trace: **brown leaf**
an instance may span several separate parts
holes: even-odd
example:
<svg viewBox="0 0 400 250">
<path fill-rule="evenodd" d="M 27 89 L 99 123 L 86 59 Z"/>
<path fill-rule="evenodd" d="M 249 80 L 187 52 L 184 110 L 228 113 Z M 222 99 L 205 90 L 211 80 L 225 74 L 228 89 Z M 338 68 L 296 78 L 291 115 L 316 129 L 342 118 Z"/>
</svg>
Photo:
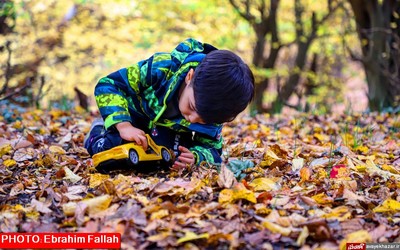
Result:
<svg viewBox="0 0 400 250">
<path fill-rule="evenodd" d="M 232 171 L 227 168 L 225 164 L 222 164 L 220 173 L 218 176 L 218 185 L 222 188 L 230 188 L 237 183 L 237 181 Z"/>
<path fill-rule="evenodd" d="M 51 213 L 53 212 L 50 208 L 49 210 L 50 203 L 46 204 L 43 202 L 39 201 L 35 199 L 32 199 L 31 204 L 32 207 L 35 207 L 38 212 L 45 213 Z"/>
</svg>

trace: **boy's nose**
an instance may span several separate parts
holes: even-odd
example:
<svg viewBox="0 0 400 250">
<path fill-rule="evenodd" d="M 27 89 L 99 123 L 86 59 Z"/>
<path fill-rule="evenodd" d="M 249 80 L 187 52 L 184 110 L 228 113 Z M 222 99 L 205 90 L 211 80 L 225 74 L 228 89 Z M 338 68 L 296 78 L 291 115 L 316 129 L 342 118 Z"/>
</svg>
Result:
<svg viewBox="0 0 400 250">
<path fill-rule="evenodd" d="M 190 123 L 204 123 L 203 121 L 197 113 L 195 114 L 190 114 L 188 118 Z"/>
</svg>

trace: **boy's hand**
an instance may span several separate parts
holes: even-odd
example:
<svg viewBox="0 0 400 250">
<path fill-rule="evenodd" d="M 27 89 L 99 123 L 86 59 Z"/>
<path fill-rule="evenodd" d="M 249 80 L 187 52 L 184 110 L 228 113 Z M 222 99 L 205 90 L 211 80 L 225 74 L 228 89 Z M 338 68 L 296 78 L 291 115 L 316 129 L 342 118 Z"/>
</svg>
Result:
<svg viewBox="0 0 400 250">
<path fill-rule="evenodd" d="M 187 168 L 195 164 L 195 158 L 193 154 L 190 150 L 185 147 L 181 146 L 179 146 L 180 155 L 174 163 L 172 167 L 173 169 L 177 169 Z"/>
<path fill-rule="evenodd" d="M 133 141 L 142 146 L 144 150 L 147 150 L 148 145 L 147 144 L 147 139 L 144 131 L 135 127 L 129 122 L 122 122 L 115 125 L 120 134 L 121 138 L 127 141 Z"/>
</svg>

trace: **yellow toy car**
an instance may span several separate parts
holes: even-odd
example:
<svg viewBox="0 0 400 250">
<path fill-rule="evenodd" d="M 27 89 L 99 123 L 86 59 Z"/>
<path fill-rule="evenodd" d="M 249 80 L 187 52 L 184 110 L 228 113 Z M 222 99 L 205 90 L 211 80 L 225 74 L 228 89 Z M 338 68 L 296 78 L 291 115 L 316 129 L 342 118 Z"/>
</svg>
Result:
<svg viewBox="0 0 400 250">
<path fill-rule="evenodd" d="M 152 162 L 157 161 L 162 163 L 165 165 L 169 165 L 172 161 L 172 157 L 170 151 L 166 147 L 157 145 L 148 134 L 146 134 L 148 145 L 146 152 L 143 147 L 133 142 L 127 143 L 96 154 L 92 156 L 94 167 L 101 172 L 114 169 L 107 166 L 114 164 L 119 161 L 127 160 L 130 166 L 135 166 L 140 164 L 138 163 Z"/>
</svg>

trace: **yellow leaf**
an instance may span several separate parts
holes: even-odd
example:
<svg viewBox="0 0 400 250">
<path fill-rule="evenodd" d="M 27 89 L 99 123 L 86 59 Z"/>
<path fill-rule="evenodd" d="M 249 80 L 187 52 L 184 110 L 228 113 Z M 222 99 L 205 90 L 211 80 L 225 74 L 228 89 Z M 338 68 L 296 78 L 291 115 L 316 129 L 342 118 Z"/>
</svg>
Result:
<svg viewBox="0 0 400 250">
<path fill-rule="evenodd" d="M 266 215 L 270 214 L 272 210 L 269 208 L 264 204 L 258 203 L 259 204 L 255 204 L 254 206 L 257 214 L 261 214 Z"/>
<path fill-rule="evenodd" d="M 2 155 L 10 154 L 12 150 L 11 144 L 4 144 L 6 145 L 2 145 L 0 148 L 0 157 L 4 156 Z"/>
<path fill-rule="evenodd" d="M 23 126 L 22 122 L 19 120 L 15 121 L 15 123 L 13 125 L 14 128 L 17 129 L 21 129 Z"/>
<path fill-rule="evenodd" d="M 62 147 L 54 145 L 53 145 L 49 147 L 49 151 L 52 153 L 62 155 L 66 154 L 66 152 Z"/>
<path fill-rule="evenodd" d="M 399 174 L 395 174 L 381 169 L 377 167 L 373 161 L 368 159 L 366 162 L 366 165 L 368 172 L 373 173 L 375 173 L 382 177 L 386 179 L 390 179 L 392 177 L 399 181 L 400 181 L 400 176 Z"/>
<path fill-rule="evenodd" d="M 315 178 L 317 179 L 321 179 L 329 177 L 328 176 L 328 174 L 325 169 L 321 168 L 318 168 Z"/>
<path fill-rule="evenodd" d="M 325 142 L 329 140 L 329 137 L 326 135 L 318 133 L 314 133 L 314 134 L 313 136 L 319 140 L 321 142 Z"/>
<path fill-rule="evenodd" d="M 300 169 L 300 174 L 301 180 L 302 182 L 309 181 L 312 174 L 312 170 L 308 167 L 304 167 Z"/>
<path fill-rule="evenodd" d="M 97 197 L 80 201 L 81 202 L 85 204 L 88 207 L 88 211 L 89 215 L 92 215 L 102 211 L 108 208 L 113 198 L 109 195 L 103 195 Z M 64 214 L 67 216 L 71 216 L 75 214 L 75 211 L 77 207 L 77 202 L 69 202 L 65 204 L 64 203 L 63 208 Z"/>
<path fill-rule="evenodd" d="M 275 191 L 280 189 L 280 186 L 276 178 L 255 178 L 249 185 L 254 188 L 254 191 L 269 191 L 273 190 Z"/>
<path fill-rule="evenodd" d="M 368 153 L 369 149 L 369 148 L 365 146 L 361 146 L 361 145 L 357 147 L 356 146 L 355 150 L 360 152 L 364 154 Z"/>
<path fill-rule="evenodd" d="M 358 230 L 360 231 L 356 231 L 345 236 L 347 237 L 340 242 L 340 247 L 338 248 L 342 250 L 346 249 L 346 243 L 365 243 L 372 242 L 372 238 L 368 231 L 366 230 Z"/>
<path fill-rule="evenodd" d="M 172 233 L 168 231 L 165 231 L 158 234 L 154 235 L 148 237 L 147 240 L 151 242 L 156 242 L 163 241 L 167 238 L 173 235 L 172 234 Z"/>
<path fill-rule="evenodd" d="M 234 189 L 225 189 L 220 192 L 219 197 L 219 203 L 222 204 L 233 203 L 238 200 L 243 199 L 247 200 L 253 203 L 257 203 L 256 198 L 254 193 L 246 188 L 242 183 L 238 183 L 232 188 Z"/>
<path fill-rule="evenodd" d="M 390 199 L 385 200 L 381 205 L 373 209 L 373 211 L 379 213 L 379 212 L 383 213 L 388 212 L 397 213 L 395 212 L 400 212 L 400 202 L 397 201 L 389 198 Z"/>
<path fill-rule="evenodd" d="M 317 203 L 322 205 L 331 204 L 333 202 L 333 198 L 332 198 L 328 196 L 324 193 L 319 193 L 319 194 L 312 196 L 312 197 Z"/>
<path fill-rule="evenodd" d="M 347 133 L 343 134 L 342 135 L 343 141 L 346 146 L 350 145 L 354 142 L 354 138 L 351 134 Z"/>
<path fill-rule="evenodd" d="M 11 159 L 8 159 L 3 162 L 4 166 L 9 167 L 15 166 L 17 163 L 15 160 Z"/>
<path fill-rule="evenodd" d="M 177 240 L 177 244 L 178 244 L 189 241 L 205 238 L 206 239 L 210 238 L 208 233 L 199 234 L 199 235 L 195 233 L 190 231 L 186 231 L 184 236 L 180 238 Z"/>
<path fill-rule="evenodd" d="M 164 218 L 165 217 L 169 215 L 169 211 L 166 209 L 159 209 L 161 210 L 152 213 L 150 218 L 151 220 Z"/>
<path fill-rule="evenodd" d="M 252 124 L 248 126 L 248 130 L 257 130 L 258 128 L 258 124 Z"/>
<path fill-rule="evenodd" d="M 359 165 L 355 166 L 355 167 L 358 172 L 365 172 L 366 170 L 366 166 L 364 165 Z"/>
<path fill-rule="evenodd" d="M 52 110 L 48 112 L 50 113 L 49 114 L 53 117 L 53 120 L 57 120 L 59 117 L 63 116 L 65 112 L 61 110 Z"/>
<path fill-rule="evenodd" d="M 90 175 L 89 186 L 90 188 L 94 188 L 98 186 L 104 181 L 110 178 L 110 176 L 108 175 L 97 173 Z"/>
<path fill-rule="evenodd" d="M 273 233 L 278 233 L 284 236 L 289 236 L 292 230 L 289 228 L 280 226 L 280 225 L 274 223 L 267 220 L 264 220 L 262 223 L 262 225 Z"/>
<path fill-rule="evenodd" d="M 309 231 L 307 226 L 304 226 L 300 234 L 297 239 L 296 244 L 297 242 L 297 246 L 303 246 L 306 241 L 306 240 L 309 235 Z"/>
<path fill-rule="evenodd" d="M 382 169 L 386 171 L 388 171 L 394 174 L 400 174 L 399 170 L 398 170 L 391 165 L 388 165 L 384 164 L 383 166 L 382 164 Z"/>
<path fill-rule="evenodd" d="M 349 207 L 344 206 L 341 206 L 334 208 L 331 212 L 323 215 L 321 217 L 328 219 L 336 219 L 339 221 L 344 221 L 351 218 L 351 213 L 348 208 Z"/>
<path fill-rule="evenodd" d="M 264 155 L 264 159 L 263 164 L 266 164 L 264 165 L 269 166 L 274 162 L 278 160 L 280 160 L 282 159 L 278 157 L 271 149 L 267 149 Z"/>
<path fill-rule="evenodd" d="M 65 177 L 62 179 L 66 179 L 72 182 L 73 183 L 75 183 L 81 180 L 83 178 L 73 173 L 69 168 L 65 166 L 64 169 L 65 173 Z"/>
<path fill-rule="evenodd" d="M 262 134 L 265 135 L 269 135 L 270 133 L 270 128 L 262 124 L 260 126 Z"/>
</svg>

